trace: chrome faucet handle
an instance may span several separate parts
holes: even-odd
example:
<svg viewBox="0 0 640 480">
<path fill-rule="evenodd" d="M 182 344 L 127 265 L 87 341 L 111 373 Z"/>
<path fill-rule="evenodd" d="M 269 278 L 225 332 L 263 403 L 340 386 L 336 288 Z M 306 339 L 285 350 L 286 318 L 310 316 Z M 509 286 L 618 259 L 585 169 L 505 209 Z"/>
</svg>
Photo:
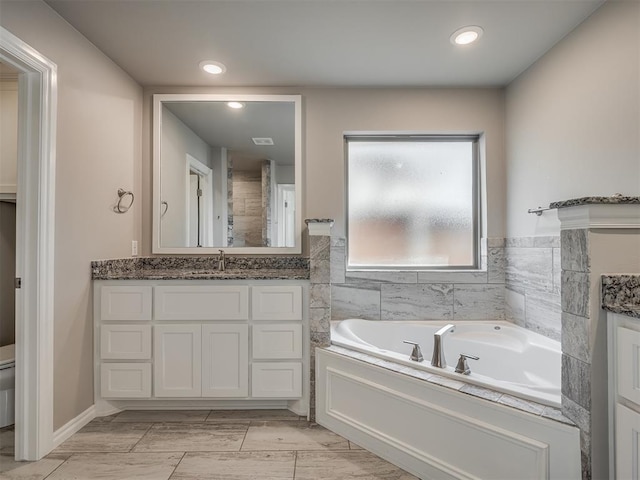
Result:
<svg viewBox="0 0 640 480">
<path fill-rule="evenodd" d="M 414 361 L 421 362 L 425 359 L 424 358 L 421 352 L 420 346 L 417 342 L 407 341 L 406 340 L 402 342 L 404 343 L 412 345 L 413 345 L 413 349 L 411 355 L 410 354 L 410 359 Z"/>
<path fill-rule="evenodd" d="M 479 357 L 472 355 L 461 353 L 455 371 L 456 373 L 460 373 L 468 376 L 471 372 L 466 359 L 479 360 Z"/>
</svg>

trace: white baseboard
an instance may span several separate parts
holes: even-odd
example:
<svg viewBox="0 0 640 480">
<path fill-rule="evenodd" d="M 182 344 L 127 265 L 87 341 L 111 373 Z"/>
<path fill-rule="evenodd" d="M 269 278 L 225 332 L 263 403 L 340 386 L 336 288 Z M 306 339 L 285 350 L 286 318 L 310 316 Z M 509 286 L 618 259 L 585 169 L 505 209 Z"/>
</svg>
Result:
<svg viewBox="0 0 640 480">
<path fill-rule="evenodd" d="M 53 433 L 53 449 L 57 448 L 61 444 L 96 417 L 95 405 L 92 405 L 78 416 L 68 422 Z"/>
</svg>

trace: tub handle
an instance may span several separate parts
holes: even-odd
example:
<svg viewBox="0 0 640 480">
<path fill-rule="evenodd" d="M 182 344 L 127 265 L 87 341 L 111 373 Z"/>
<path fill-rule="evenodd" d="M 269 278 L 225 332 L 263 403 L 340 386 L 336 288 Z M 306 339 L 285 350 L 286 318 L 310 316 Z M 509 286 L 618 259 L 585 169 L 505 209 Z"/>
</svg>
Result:
<svg viewBox="0 0 640 480">
<path fill-rule="evenodd" d="M 456 373 L 460 373 L 468 376 L 471 372 L 466 359 L 479 360 L 479 357 L 472 355 L 461 353 L 455 371 Z"/>
<path fill-rule="evenodd" d="M 407 341 L 406 340 L 402 342 L 404 343 L 412 345 L 413 345 L 413 349 L 411 355 L 410 354 L 410 359 L 417 362 L 421 362 L 425 359 L 424 358 L 421 352 L 420 346 L 417 342 Z"/>
</svg>

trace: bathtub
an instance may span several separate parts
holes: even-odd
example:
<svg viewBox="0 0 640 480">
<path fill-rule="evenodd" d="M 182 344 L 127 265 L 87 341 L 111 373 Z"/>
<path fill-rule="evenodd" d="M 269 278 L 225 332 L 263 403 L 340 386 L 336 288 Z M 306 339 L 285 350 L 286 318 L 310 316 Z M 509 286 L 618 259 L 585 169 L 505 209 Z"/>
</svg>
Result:
<svg viewBox="0 0 640 480">
<path fill-rule="evenodd" d="M 443 369 L 431 366 L 431 357 L 433 345 L 433 333 L 449 322 L 376 321 L 349 319 L 331 322 L 331 343 L 415 368 L 474 384 L 546 405 L 559 408 L 561 403 L 561 352 L 560 343 L 531 331 L 506 322 L 452 321 L 456 329 L 444 337 L 443 342 L 447 367 Z M 464 375 L 454 371 L 460 353 L 478 356 L 479 360 L 467 360 L 472 374 Z M 403 339 L 419 343 L 424 357 L 424 362 L 411 361 L 409 357 L 413 346 L 403 343 Z"/>
<path fill-rule="evenodd" d="M 581 480 L 580 430 L 560 414 L 561 353 L 559 343 L 506 322 L 489 322 L 453 321 L 455 331 L 446 335 L 443 342 L 447 369 L 430 366 L 434 332 L 447 323 L 440 322 L 375 321 L 350 319 L 331 323 L 331 347 L 315 349 L 316 422 L 423 479 Z M 469 360 L 470 376 L 455 373 L 454 369 L 460 353 L 478 356 L 478 361 Z M 403 339 L 420 343 L 424 362 L 410 361 L 411 345 L 404 344 Z M 487 395 L 487 389 L 498 391 L 498 395 Z M 541 404 L 522 402 L 521 397 Z M 426 370 L 426 376 L 414 369 Z M 450 377 L 465 384 L 441 377 Z M 412 366 L 410 372 L 403 365 Z"/>
</svg>

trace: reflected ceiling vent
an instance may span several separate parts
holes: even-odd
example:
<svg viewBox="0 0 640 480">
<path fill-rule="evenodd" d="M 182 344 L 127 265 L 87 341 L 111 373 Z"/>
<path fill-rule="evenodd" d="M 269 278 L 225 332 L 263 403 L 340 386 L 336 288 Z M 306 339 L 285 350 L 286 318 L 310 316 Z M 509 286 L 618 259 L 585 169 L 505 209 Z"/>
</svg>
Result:
<svg viewBox="0 0 640 480">
<path fill-rule="evenodd" d="M 272 138 L 266 137 L 260 138 L 262 137 L 252 137 L 252 139 L 255 145 L 262 146 L 270 146 L 274 145 L 274 142 Z"/>
</svg>

